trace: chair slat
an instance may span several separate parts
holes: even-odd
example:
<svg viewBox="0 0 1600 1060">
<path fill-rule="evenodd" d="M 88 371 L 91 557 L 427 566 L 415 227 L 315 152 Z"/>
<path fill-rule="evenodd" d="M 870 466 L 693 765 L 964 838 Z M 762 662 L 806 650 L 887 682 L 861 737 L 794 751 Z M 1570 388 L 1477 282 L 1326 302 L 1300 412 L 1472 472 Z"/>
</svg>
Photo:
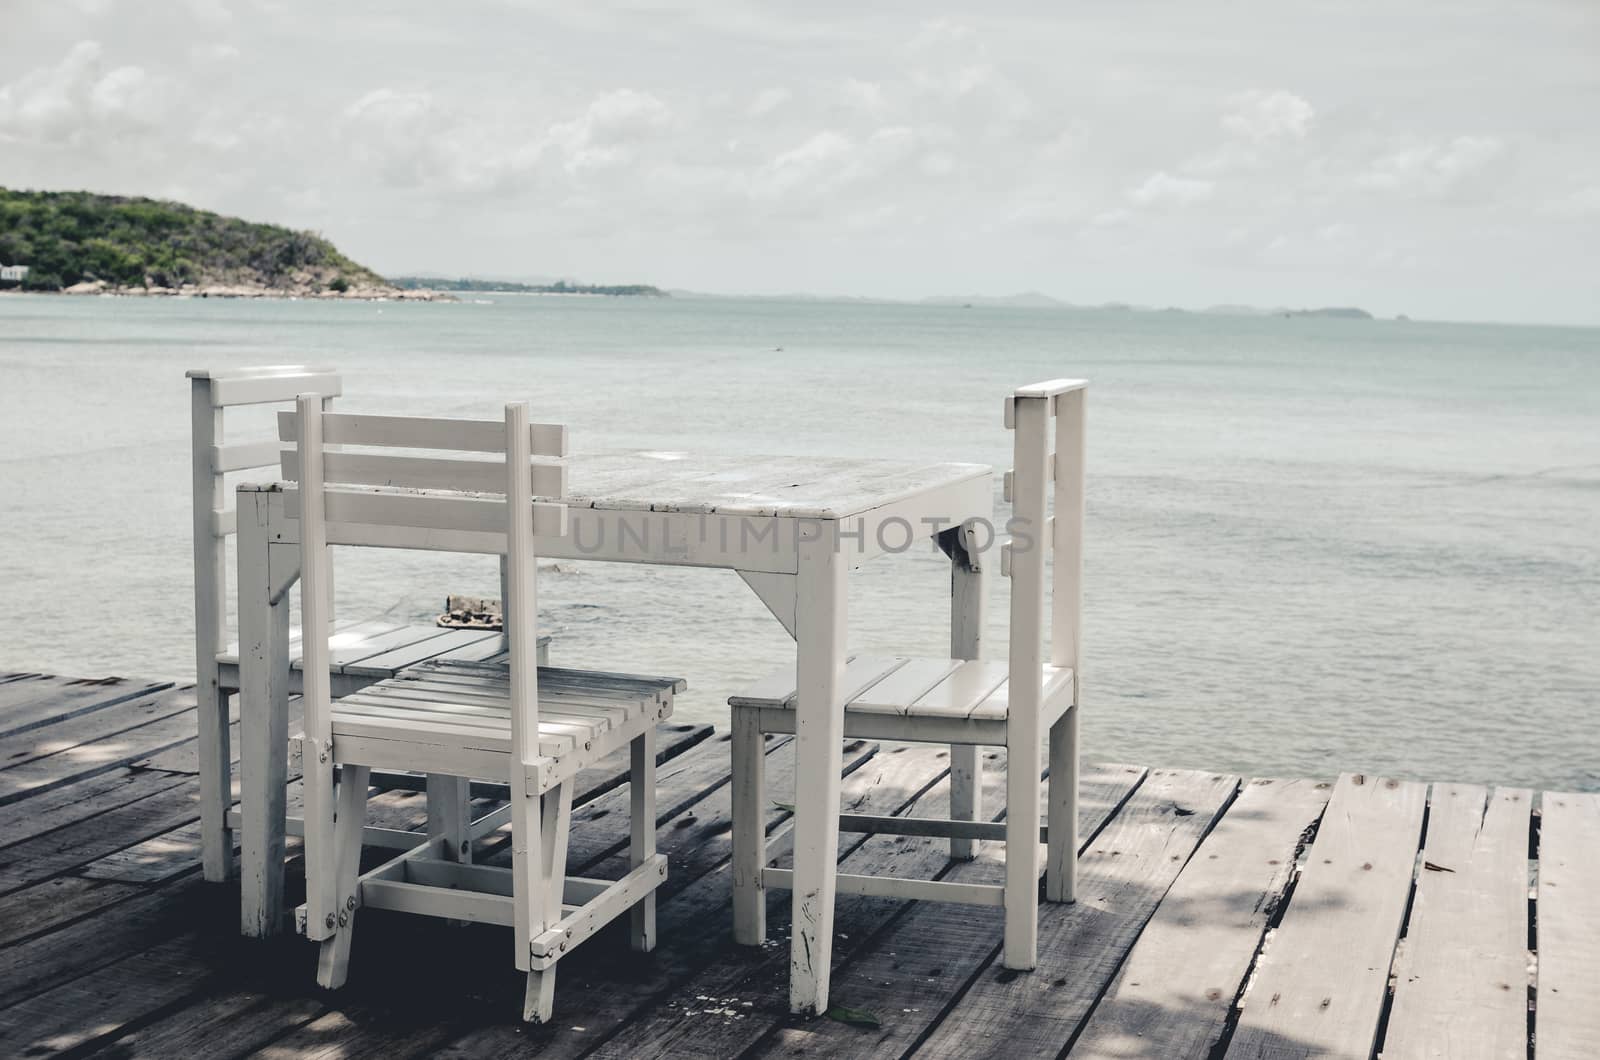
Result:
<svg viewBox="0 0 1600 1060">
<path fill-rule="evenodd" d="M 863 656 L 849 660 L 841 687 L 847 702 L 852 701 L 907 662 L 904 657 L 873 657 Z M 775 707 L 792 707 L 795 699 L 795 677 L 793 668 L 789 667 L 774 673 L 744 693 L 730 698 L 729 703 L 734 706 Z"/>
<path fill-rule="evenodd" d="M 962 664 L 959 659 L 910 659 L 909 661 L 849 703 L 847 709 L 903 714 L 930 690 L 944 681 Z"/>
<path fill-rule="evenodd" d="M 1044 708 L 1044 714 L 1052 721 L 1066 705 L 1070 705 L 1070 694 L 1074 670 L 1045 664 L 1042 668 L 1042 686 L 1041 703 Z M 965 713 L 969 719 L 980 721 L 1006 721 L 1009 713 L 1010 683 L 1008 679 L 981 701 Z M 1056 710 L 1056 699 L 1064 694 L 1068 694 L 1068 703 Z"/>
<path fill-rule="evenodd" d="M 370 453 L 326 452 L 323 459 L 325 479 L 329 484 L 347 484 L 494 493 L 503 492 L 505 485 L 505 463 L 499 461 Z M 530 481 L 534 497 L 557 499 L 565 498 L 567 477 L 565 463 L 530 463 Z M 282 476 L 289 481 L 300 481 L 300 456 L 295 449 L 282 450 L 280 461 Z"/>
<path fill-rule="evenodd" d="M 500 421 L 325 413 L 324 418 L 324 443 L 382 447 L 443 450 L 504 454 L 505 450 L 505 425 Z M 567 429 L 564 424 L 529 424 L 532 455 L 536 457 L 563 457 L 568 455 Z M 295 412 L 283 411 L 278 414 L 279 439 L 292 442 L 296 436 Z"/>
<path fill-rule="evenodd" d="M 326 398 L 340 396 L 342 392 L 341 378 L 332 371 L 306 368 L 302 366 L 285 366 L 277 368 L 262 368 L 243 370 L 237 374 L 208 375 L 211 406 L 219 408 L 243 405 L 294 401 L 299 394 L 314 393 Z"/>
<path fill-rule="evenodd" d="M 1008 674 L 1007 663 L 998 661 L 966 660 L 943 681 L 936 685 L 914 703 L 911 712 L 926 711 L 944 713 L 967 714 L 1005 682 Z"/>
<path fill-rule="evenodd" d="M 327 489 L 326 506 L 330 543 L 378 543 L 374 536 L 341 532 L 337 524 L 396 528 L 394 547 L 407 547 L 399 542 L 409 537 L 404 531 L 464 531 L 498 539 L 503 552 L 506 520 L 504 497 L 476 494 L 421 493 L 403 490 L 338 488 Z M 542 500 L 533 504 L 536 536 L 562 536 L 566 531 L 566 505 Z M 299 489 L 285 490 L 286 511 L 291 518 L 299 519 L 300 504 Z"/>
<path fill-rule="evenodd" d="M 278 465 L 282 448 L 281 442 L 267 441 L 211 446 L 211 456 L 214 472 L 223 473 Z"/>
<path fill-rule="evenodd" d="M 1071 391 L 1082 390 L 1088 386 L 1088 380 L 1061 378 L 1018 387 L 1014 396 L 1027 398 L 1054 397 Z"/>
</svg>

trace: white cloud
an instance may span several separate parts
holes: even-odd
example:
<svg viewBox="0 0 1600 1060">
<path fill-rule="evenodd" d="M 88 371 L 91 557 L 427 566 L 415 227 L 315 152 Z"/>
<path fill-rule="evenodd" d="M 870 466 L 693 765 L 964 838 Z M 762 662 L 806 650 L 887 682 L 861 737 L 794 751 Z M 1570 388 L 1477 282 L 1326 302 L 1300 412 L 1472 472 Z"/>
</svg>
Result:
<svg viewBox="0 0 1600 1060">
<path fill-rule="evenodd" d="M 1304 98 L 1286 91 L 1253 91 L 1234 97 L 1234 108 L 1222 118 L 1222 127 L 1232 135 L 1251 140 L 1267 140 L 1279 137 L 1303 138 L 1308 134 L 1316 112 Z"/>
<path fill-rule="evenodd" d="M 34 70 L 0 88 L 0 138 L 35 144 L 70 145 L 112 139 L 141 128 L 152 128 L 161 115 L 163 86 L 138 65 L 123 65 L 104 71 L 103 48 L 98 41 L 84 40 L 74 45 L 57 65 Z"/>
<path fill-rule="evenodd" d="M 768 114 L 782 106 L 792 98 L 792 93 L 786 88 L 769 88 L 759 93 L 746 108 L 746 112 L 749 116 L 758 117 Z"/>
<path fill-rule="evenodd" d="M 857 147 L 850 138 L 834 130 L 825 130 L 815 134 L 799 145 L 776 156 L 766 166 L 756 189 L 760 196 L 779 196 L 802 187 L 816 189 L 825 185 L 839 185 L 851 179 L 852 162 Z"/>
<path fill-rule="evenodd" d="M 196 63 L 213 64 L 222 64 L 229 63 L 238 58 L 241 54 L 238 48 L 231 44 L 214 42 L 194 45 L 189 50 L 190 60 Z"/>
<path fill-rule="evenodd" d="M 186 0 L 185 6 L 192 17 L 201 21 L 214 24 L 219 24 L 231 21 L 233 16 L 232 12 L 222 0 Z"/>
<path fill-rule="evenodd" d="M 107 118 L 124 117 L 147 118 L 151 116 L 147 112 L 141 113 L 149 100 L 149 79 L 143 68 L 136 66 L 121 66 L 107 73 L 94 84 L 89 96 L 91 112 L 98 117 Z"/>
<path fill-rule="evenodd" d="M 1416 196 L 1447 197 L 1476 190 L 1482 181 L 1506 156 L 1506 144 L 1494 136 L 1459 136 L 1447 141 L 1414 144 L 1378 157 L 1357 176 L 1356 183 L 1363 188 Z"/>
<path fill-rule="evenodd" d="M 1558 197 L 1552 201 L 1544 208 L 1544 212 L 1554 216 L 1571 218 L 1600 217 L 1600 182 Z"/>
<path fill-rule="evenodd" d="M 1180 207 L 1193 205 L 1210 200 L 1216 187 L 1212 181 L 1193 178 L 1179 177 L 1162 171 L 1154 174 L 1128 192 L 1128 198 L 1137 205 L 1155 207 Z"/>
<path fill-rule="evenodd" d="M 955 44 L 963 44 L 972 40 L 976 34 L 971 26 L 946 18 L 937 18 L 923 23 L 909 42 L 908 47 L 915 52 L 946 47 Z"/>
<path fill-rule="evenodd" d="M 570 121 L 554 125 L 549 132 L 549 141 L 562 152 L 568 172 L 624 165 L 633 159 L 636 145 L 663 132 L 671 122 L 671 112 L 663 102 L 651 94 L 627 89 L 606 92 L 594 100 L 581 115 Z"/>
<path fill-rule="evenodd" d="M 840 90 L 846 105 L 870 115 L 880 115 L 888 109 L 888 101 L 881 84 L 853 78 L 846 78 Z"/>
</svg>

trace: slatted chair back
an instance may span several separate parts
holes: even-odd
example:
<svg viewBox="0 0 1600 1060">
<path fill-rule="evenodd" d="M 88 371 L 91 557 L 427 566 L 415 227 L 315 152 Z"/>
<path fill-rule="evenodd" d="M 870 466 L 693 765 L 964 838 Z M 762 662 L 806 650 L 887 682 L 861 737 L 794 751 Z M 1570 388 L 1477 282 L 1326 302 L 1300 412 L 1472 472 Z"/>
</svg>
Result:
<svg viewBox="0 0 1600 1060">
<path fill-rule="evenodd" d="M 507 555 L 506 426 L 496 421 L 323 413 L 319 425 L 323 433 L 316 451 L 326 492 L 322 499 L 327 543 Z M 562 425 L 530 424 L 527 429 L 530 457 L 519 465 L 526 467 L 536 536 L 561 536 L 566 530 L 566 429 Z M 280 474 L 287 483 L 299 483 L 303 474 L 299 413 L 281 412 L 278 417 L 279 439 L 298 445 L 281 451 Z M 289 517 L 300 518 L 303 489 L 288 488 L 284 503 Z"/>
<path fill-rule="evenodd" d="M 503 422 L 325 413 L 320 394 L 302 394 L 295 412 L 279 414 L 280 436 L 296 444 L 280 456 L 283 478 L 296 484 L 285 501 L 298 520 L 301 558 L 304 746 L 307 820 L 322 819 L 317 807 L 331 805 L 333 746 L 328 647 L 331 572 L 330 544 L 499 553 L 506 557 L 507 589 L 504 611 L 509 662 L 512 747 L 517 764 L 524 767 L 537 761 L 539 738 L 536 654 L 535 535 L 560 536 L 566 529 L 565 427 L 529 424 L 527 404 L 507 404 Z M 307 879 L 320 882 L 307 896 L 308 915 L 314 925 L 336 913 L 333 835 L 307 827 Z M 515 768 L 511 778 L 514 789 L 525 782 L 526 768 Z"/>
<path fill-rule="evenodd" d="M 218 656 L 225 644 L 227 584 L 226 539 L 236 531 L 236 511 L 224 483 L 227 473 L 276 466 L 279 461 L 279 444 L 270 438 L 257 441 L 228 442 L 225 433 L 225 412 L 230 407 L 294 402 L 299 394 L 314 390 L 330 402 L 341 393 L 341 379 L 333 370 L 296 365 L 255 367 L 216 371 L 190 369 L 192 425 L 192 487 L 197 679 L 204 688 L 215 689 Z"/>
<path fill-rule="evenodd" d="M 506 405 L 505 422 L 331 413 L 324 410 L 321 395 L 307 394 L 299 397 L 296 411 L 278 414 L 279 439 L 295 443 L 280 452 L 280 472 L 288 488 L 285 507 L 298 519 L 302 557 L 302 642 L 308 736 L 324 726 L 313 715 L 326 701 L 327 642 L 330 563 L 327 548 L 330 544 L 496 553 L 507 556 L 512 591 L 506 607 L 510 648 L 537 643 L 532 610 L 518 613 L 516 583 L 526 582 L 521 597 L 531 597 L 533 535 L 559 536 L 565 532 L 566 434 L 563 426 L 528 423 L 526 404 Z M 520 621 L 524 637 L 511 628 Z"/>
<path fill-rule="evenodd" d="M 1017 741 L 1025 745 L 1037 741 L 1044 680 L 1043 645 L 1047 559 L 1054 553 L 1050 580 L 1049 665 L 1073 669 L 1073 700 L 1076 704 L 1080 660 L 1084 499 L 1085 380 L 1059 379 L 1021 387 L 1005 401 L 1005 425 L 1014 431 L 1014 467 L 1004 475 L 1004 493 L 1013 506 L 1012 541 L 1002 549 L 1002 572 L 1011 579 L 1009 681 L 1011 725 L 1032 725 L 1035 739 Z"/>
</svg>

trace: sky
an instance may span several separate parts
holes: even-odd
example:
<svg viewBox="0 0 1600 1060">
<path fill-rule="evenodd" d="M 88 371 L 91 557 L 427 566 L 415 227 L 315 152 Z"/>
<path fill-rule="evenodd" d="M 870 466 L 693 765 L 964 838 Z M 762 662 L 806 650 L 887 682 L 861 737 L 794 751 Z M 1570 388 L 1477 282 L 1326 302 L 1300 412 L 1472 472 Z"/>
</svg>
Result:
<svg viewBox="0 0 1600 1060">
<path fill-rule="evenodd" d="M 379 272 L 572 278 L 730 293 L 816 293 L 898 298 L 1039 291 L 1079 304 L 1354 306 L 1423 318 L 1600 324 L 1600 4 L 1592 0 L 1235 0 L 1217 4 L 1158 0 L 997 0 L 948 8 L 927 0 L 737 3 L 730 0 L 381 0 L 164 0 L 0 0 L 0 186 L 145 194 L 319 232 Z"/>
</svg>

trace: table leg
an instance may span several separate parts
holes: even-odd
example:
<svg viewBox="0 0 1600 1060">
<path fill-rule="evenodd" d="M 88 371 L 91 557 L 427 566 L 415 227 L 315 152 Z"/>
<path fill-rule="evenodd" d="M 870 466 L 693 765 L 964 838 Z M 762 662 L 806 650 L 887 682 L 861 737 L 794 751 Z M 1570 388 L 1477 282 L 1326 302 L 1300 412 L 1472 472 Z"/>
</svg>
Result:
<svg viewBox="0 0 1600 1060">
<path fill-rule="evenodd" d="M 232 875 L 234 838 L 226 823 L 228 811 L 232 803 L 231 786 L 229 719 L 229 695 L 220 688 L 212 638 L 203 638 L 195 688 L 198 721 L 197 754 L 199 772 L 203 877 L 212 882 L 226 881 Z"/>
<path fill-rule="evenodd" d="M 980 657 L 986 618 L 986 581 L 981 564 L 975 564 L 965 545 L 957 544 L 951 550 L 951 657 L 958 659 L 976 659 Z M 950 807 L 952 820 L 977 821 L 981 813 L 981 748 L 972 744 L 952 744 L 950 750 Z M 959 860 L 971 860 L 978 854 L 979 841 L 968 838 L 951 838 L 950 857 Z"/>
<path fill-rule="evenodd" d="M 277 933 L 283 906 L 283 869 L 285 846 L 289 673 L 289 597 L 278 589 L 285 583 L 284 572 L 272 570 L 272 554 L 267 529 L 270 494 L 241 493 L 238 511 L 238 538 L 240 653 L 241 932 L 248 937 L 264 937 Z"/>
<path fill-rule="evenodd" d="M 847 562 L 839 553 L 832 527 L 824 527 L 814 540 L 800 542 L 796 610 L 797 672 L 796 730 L 797 790 L 795 817 L 794 876 L 790 980 L 790 1012 L 816 1015 L 827 1010 L 836 883 L 842 758 L 843 718 L 842 685 L 847 639 Z"/>
<path fill-rule="evenodd" d="M 426 778 L 427 828 L 429 841 L 443 840 L 444 860 L 466 863 L 471 862 L 470 831 L 471 818 L 470 783 L 469 778 L 435 773 L 429 773 Z"/>
</svg>

